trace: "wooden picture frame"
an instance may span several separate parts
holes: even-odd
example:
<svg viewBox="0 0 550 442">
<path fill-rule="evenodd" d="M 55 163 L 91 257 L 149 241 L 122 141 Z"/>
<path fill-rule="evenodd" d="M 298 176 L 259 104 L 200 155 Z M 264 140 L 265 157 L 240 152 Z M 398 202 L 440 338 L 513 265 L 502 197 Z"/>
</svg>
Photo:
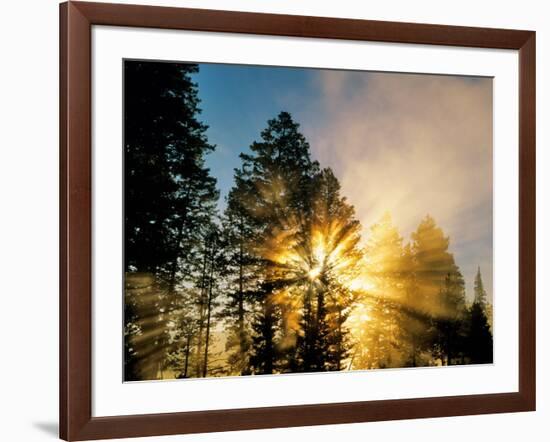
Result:
<svg viewBox="0 0 550 442">
<path fill-rule="evenodd" d="M 78 440 L 146 436 L 374 421 L 526 411 L 535 410 L 535 102 L 535 32 L 524 31 L 298 16 L 97 3 L 68 2 L 60 5 L 60 437 L 66 440 Z M 519 51 L 519 379 L 519 391 L 507 393 L 274 407 L 124 416 L 92 417 L 92 266 L 91 93 L 91 29 L 93 25 L 121 26 L 317 38 L 507 49 Z"/>
</svg>

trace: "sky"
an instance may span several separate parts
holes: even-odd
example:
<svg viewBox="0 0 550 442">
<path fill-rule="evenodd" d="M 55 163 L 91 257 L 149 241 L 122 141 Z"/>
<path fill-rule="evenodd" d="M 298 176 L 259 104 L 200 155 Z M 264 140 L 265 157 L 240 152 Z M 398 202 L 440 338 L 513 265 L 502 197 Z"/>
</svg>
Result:
<svg viewBox="0 0 550 442">
<path fill-rule="evenodd" d="M 363 237 L 368 237 L 368 228 L 389 211 L 406 242 L 425 215 L 430 214 L 451 239 L 450 248 L 465 278 L 468 297 L 472 297 L 474 276 L 480 266 L 489 299 L 493 298 L 492 287 L 492 229 L 493 87 L 492 78 L 275 67 L 211 64 L 200 64 L 194 79 L 198 85 L 202 111 L 200 118 L 208 125 L 208 140 L 217 148 L 206 160 L 221 192 L 220 209 L 225 207 L 224 199 L 233 183 L 233 169 L 240 166 L 239 153 L 249 151 L 248 146 L 258 138 L 267 121 L 282 111 L 290 112 L 310 144 L 312 157 L 320 162 L 321 167 L 331 167 L 340 181 L 342 194 L 353 204 L 364 229 Z"/>
</svg>

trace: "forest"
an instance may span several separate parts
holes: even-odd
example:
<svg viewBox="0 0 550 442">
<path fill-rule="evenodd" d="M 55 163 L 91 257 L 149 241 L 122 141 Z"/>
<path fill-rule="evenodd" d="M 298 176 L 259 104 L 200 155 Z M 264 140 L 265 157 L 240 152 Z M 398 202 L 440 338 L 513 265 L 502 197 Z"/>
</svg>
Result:
<svg viewBox="0 0 550 442">
<path fill-rule="evenodd" d="M 369 226 L 361 226 L 351 201 L 347 200 L 333 171 L 311 158 L 310 145 L 291 115 L 283 110 L 265 123 L 265 128 L 250 146 L 242 146 L 240 167 L 234 170 L 233 185 L 219 211 L 220 190 L 204 159 L 217 148 L 208 141 L 206 124 L 202 122 L 198 86 L 193 80 L 199 64 L 124 61 L 124 242 L 125 289 L 124 294 L 124 381 L 335 371 L 493 363 L 492 304 L 487 297 L 480 268 L 475 278 L 473 293 L 467 296 L 465 280 L 450 250 L 450 239 L 431 215 L 419 214 L 418 226 L 408 239 L 401 236 L 389 213 Z"/>
</svg>

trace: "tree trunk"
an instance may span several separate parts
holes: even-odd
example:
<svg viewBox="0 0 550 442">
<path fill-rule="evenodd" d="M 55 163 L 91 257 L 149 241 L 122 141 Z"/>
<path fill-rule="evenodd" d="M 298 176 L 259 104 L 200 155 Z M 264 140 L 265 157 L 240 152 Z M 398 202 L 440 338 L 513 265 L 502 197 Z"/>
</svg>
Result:
<svg viewBox="0 0 550 442">
<path fill-rule="evenodd" d="M 238 321 L 239 343 L 239 351 L 242 363 L 246 349 L 245 350 L 244 315 L 244 280 L 243 282 L 244 275 L 243 266 L 244 254 L 243 245 L 242 216 L 240 219 L 240 233 L 241 235 L 239 247 L 239 283 L 238 306 Z M 243 364 L 241 367 L 241 374 L 244 374 L 245 368 Z"/>
<path fill-rule="evenodd" d="M 273 331 L 273 306 L 271 300 L 267 299 L 265 301 L 265 331 L 264 335 L 266 340 L 265 365 L 265 374 L 273 374 L 274 362 L 274 354 Z"/>
<path fill-rule="evenodd" d="M 202 337 L 204 325 L 204 319 L 205 295 L 207 276 L 208 251 L 208 247 L 207 240 L 205 240 L 205 247 L 202 274 L 199 303 L 199 327 L 197 335 L 196 370 L 196 376 L 200 378 L 201 372 L 202 344 Z"/>
<path fill-rule="evenodd" d="M 342 312 L 341 308 L 338 308 L 338 328 L 337 349 L 337 356 L 336 367 L 337 371 L 341 371 L 341 366 L 342 352 L 343 354 L 342 348 L 343 340 L 342 319 Z"/>
<path fill-rule="evenodd" d="M 178 264 L 178 260 L 181 248 L 180 247 L 183 236 L 184 225 L 187 218 L 187 210 L 188 200 L 190 192 L 190 188 L 187 188 L 185 197 L 183 198 L 184 204 L 184 209 L 181 215 L 177 229 L 176 242 L 176 252 L 173 260 L 171 264 L 169 280 L 169 293 L 172 294 L 175 288 L 175 278 L 177 270 Z"/>
<path fill-rule="evenodd" d="M 215 245 L 215 241 L 212 239 L 211 261 L 210 266 L 210 275 L 208 295 L 207 308 L 207 321 L 206 326 L 205 347 L 203 369 L 202 377 L 206 377 L 208 368 L 208 353 L 209 349 L 210 329 L 211 318 L 212 300 L 213 278 L 214 271 Z"/>
<path fill-rule="evenodd" d="M 304 305 L 303 322 L 304 329 L 303 356 L 303 365 L 302 369 L 306 372 L 310 371 L 312 366 L 313 334 L 313 317 L 311 297 L 311 288 L 308 288 L 305 295 Z"/>
<path fill-rule="evenodd" d="M 191 333 L 188 333 L 186 343 L 185 359 L 184 368 L 184 377 L 187 378 L 188 376 L 188 367 L 190 352 Z"/>
</svg>

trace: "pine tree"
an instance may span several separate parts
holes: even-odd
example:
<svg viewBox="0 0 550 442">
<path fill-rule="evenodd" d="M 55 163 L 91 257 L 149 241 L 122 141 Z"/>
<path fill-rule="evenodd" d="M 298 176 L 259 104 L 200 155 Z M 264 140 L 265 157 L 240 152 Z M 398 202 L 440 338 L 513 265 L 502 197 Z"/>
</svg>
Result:
<svg viewBox="0 0 550 442">
<path fill-rule="evenodd" d="M 403 250 L 402 263 L 401 282 L 403 289 L 403 298 L 401 306 L 401 315 L 403 336 L 402 336 L 405 353 L 409 353 L 404 362 L 404 365 L 414 367 L 427 365 L 428 361 L 424 355 L 433 340 L 430 335 L 432 318 L 424 308 L 426 304 L 423 298 L 423 293 L 419 288 L 417 278 L 415 257 L 410 243 L 405 245 Z"/>
<path fill-rule="evenodd" d="M 278 367 L 279 354 L 275 340 L 276 328 L 280 318 L 279 312 L 271 298 L 271 289 L 270 284 L 263 284 L 257 295 L 256 304 L 256 313 L 252 325 L 254 333 L 252 339 L 252 345 L 250 359 L 251 368 L 255 374 L 273 374 Z"/>
<path fill-rule="evenodd" d="M 434 318 L 434 325 L 436 330 L 435 347 L 435 353 L 445 365 L 451 365 L 460 361 L 456 359 L 462 356 L 464 343 L 464 334 L 465 304 L 464 281 L 460 272 L 457 268 L 454 272 L 450 272 L 445 279 L 445 282 L 440 292 L 440 302 L 443 306 L 443 313 Z"/>
<path fill-rule="evenodd" d="M 478 270 L 475 278 L 474 285 L 474 302 L 480 305 L 484 309 L 487 304 L 487 295 L 483 283 L 480 268 L 478 265 Z"/>
<path fill-rule="evenodd" d="M 197 119 L 200 112 L 197 88 L 190 76 L 198 71 L 197 65 L 176 63 L 126 61 L 124 65 L 125 79 L 125 118 L 124 141 L 125 189 L 125 265 L 127 274 L 148 274 L 153 276 L 154 303 L 148 305 L 151 311 L 141 311 L 139 317 L 127 316 L 126 324 L 134 323 L 134 334 L 145 335 L 144 329 L 154 326 L 161 331 L 155 340 L 156 352 L 165 354 L 159 359 L 157 373 L 153 377 L 159 376 L 166 364 L 164 356 L 173 351 L 173 331 L 170 326 L 178 321 L 173 316 L 181 291 L 198 270 L 197 266 L 200 240 L 214 213 L 218 193 L 215 188 L 216 182 L 205 165 L 204 157 L 215 148 L 208 143 L 206 136 L 207 127 Z M 141 364 L 150 366 L 150 357 L 142 351 L 131 356 Z"/>
<path fill-rule="evenodd" d="M 265 245 L 276 240 L 278 235 L 288 232 L 295 235 L 305 232 L 306 215 L 311 212 L 311 200 L 312 178 L 318 169 L 318 165 L 310 159 L 309 145 L 288 113 L 282 111 L 276 118 L 269 121 L 267 127 L 261 134 L 261 139 L 250 146 L 251 154 L 241 154 L 242 167 L 235 172 L 235 185 L 230 193 L 226 218 L 233 221 L 231 228 L 238 247 L 239 258 L 233 259 L 233 264 L 238 270 L 237 280 L 242 284 L 232 296 L 238 312 L 244 302 L 251 302 L 250 311 L 254 311 L 252 327 L 255 333 L 251 351 L 251 362 L 255 371 L 263 373 L 272 372 L 279 363 L 276 359 L 282 354 L 279 344 L 292 342 L 285 339 L 276 342 L 281 335 L 276 333 L 276 328 L 286 321 L 280 296 L 277 303 L 275 298 L 282 288 L 278 281 L 272 281 L 276 272 Z M 257 283 L 250 283 L 246 281 L 251 270 L 255 273 Z M 241 349 L 246 349 L 244 337 L 238 344 Z M 237 330 L 241 329 L 241 319 L 237 319 Z"/>
<path fill-rule="evenodd" d="M 349 356 L 350 342 L 345 324 L 356 299 L 356 294 L 349 288 L 349 284 L 357 275 L 359 262 L 362 256 L 358 246 L 360 238 L 360 224 L 355 218 L 354 209 L 340 193 L 340 185 L 331 169 L 327 168 L 322 170 L 314 180 L 316 191 L 312 194 L 313 201 L 309 224 L 310 234 L 304 236 L 302 243 L 298 243 L 297 248 L 301 250 L 306 263 L 307 277 L 301 331 L 297 343 L 299 365 L 303 371 L 341 370 L 343 361 Z"/>
<path fill-rule="evenodd" d="M 435 221 L 431 216 L 427 215 L 421 222 L 416 230 L 412 235 L 412 241 L 411 245 L 414 256 L 416 277 L 418 288 L 422 293 L 423 308 L 428 312 L 436 316 L 442 314 L 444 306 L 440 298 L 441 290 L 445 284 L 447 276 L 455 272 L 457 268 L 452 255 L 449 251 L 449 238 L 445 236 L 441 228 L 436 225 Z"/>
<path fill-rule="evenodd" d="M 173 272 L 173 266 L 179 256 L 184 255 L 180 250 L 182 245 L 186 246 L 195 228 L 211 217 L 218 194 L 215 188 L 215 181 L 204 164 L 204 156 L 215 148 L 207 142 L 205 133 L 208 127 L 196 119 L 200 112 L 196 85 L 191 81 L 191 74 L 198 72 L 198 65 L 171 63 L 125 61 L 125 209 L 126 267 L 128 271 L 162 273 L 169 282 Z"/>
<path fill-rule="evenodd" d="M 211 224 L 203 237 L 201 271 L 196 280 L 197 295 L 195 299 L 196 307 L 196 343 L 194 359 L 195 363 L 194 372 L 195 377 L 205 377 L 213 370 L 209 365 L 209 359 L 212 340 L 212 331 L 214 322 L 218 317 L 217 310 L 219 306 L 218 299 L 221 293 L 220 281 L 225 275 L 225 261 L 223 245 L 219 230 L 215 224 Z"/>
<path fill-rule="evenodd" d="M 453 255 L 449 251 L 449 239 L 437 225 L 432 217 L 426 216 L 412 235 L 412 248 L 416 265 L 416 277 L 418 288 L 422 293 L 423 311 L 433 317 L 432 324 L 432 335 L 433 339 L 432 348 L 433 356 L 441 360 L 443 364 L 449 365 L 457 362 L 457 358 L 461 356 L 463 344 L 465 305 L 465 293 L 463 276 L 455 263 Z"/>
<path fill-rule="evenodd" d="M 473 364 L 493 363 L 493 340 L 488 321 L 486 316 L 480 304 L 474 303 L 470 309 L 470 318 L 467 353 L 470 358 L 470 362 Z"/>
<path fill-rule="evenodd" d="M 254 299 L 258 289 L 258 282 L 256 272 L 258 268 L 258 260 L 252 252 L 256 229 L 247 214 L 246 206 L 244 204 L 244 193 L 245 182 L 241 180 L 242 170 L 235 170 L 236 182 L 240 184 L 232 189 L 227 198 L 227 206 L 224 214 L 223 227 L 223 235 L 225 242 L 227 291 L 226 295 L 228 299 L 223 312 L 228 328 L 228 335 L 226 343 L 227 359 L 230 373 L 243 375 L 250 374 L 251 323 L 253 315 Z"/>
<path fill-rule="evenodd" d="M 472 364 L 493 363 L 493 339 L 487 315 L 487 296 L 483 285 L 480 268 L 478 266 L 478 271 L 475 278 L 474 285 L 474 300 L 469 312 L 469 326 L 467 344 L 467 352 L 470 358 Z"/>
<path fill-rule="evenodd" d="M 403 301 L 403 294 L 401 278 L 403 269 L 402 267 L 403 251 L 402 239 L 387 212 L 379 221 L 370 228 L 370 235 L 365 250 L 365 254 L 367 258 L 366 271 L 369 279 L 375 287 L 373 296 L 365 301 L 370 304 L 370 314 L 377 321 L 365 324 L 375 336 L 367 339 L 373 353 L 379 355 L 375 364 L 379 367 L 391 367 L 400 365 L 402 356 L 400 346 L 403 331 L 401 325 L 401 313 L 399 307 Z"/>
</svg>

